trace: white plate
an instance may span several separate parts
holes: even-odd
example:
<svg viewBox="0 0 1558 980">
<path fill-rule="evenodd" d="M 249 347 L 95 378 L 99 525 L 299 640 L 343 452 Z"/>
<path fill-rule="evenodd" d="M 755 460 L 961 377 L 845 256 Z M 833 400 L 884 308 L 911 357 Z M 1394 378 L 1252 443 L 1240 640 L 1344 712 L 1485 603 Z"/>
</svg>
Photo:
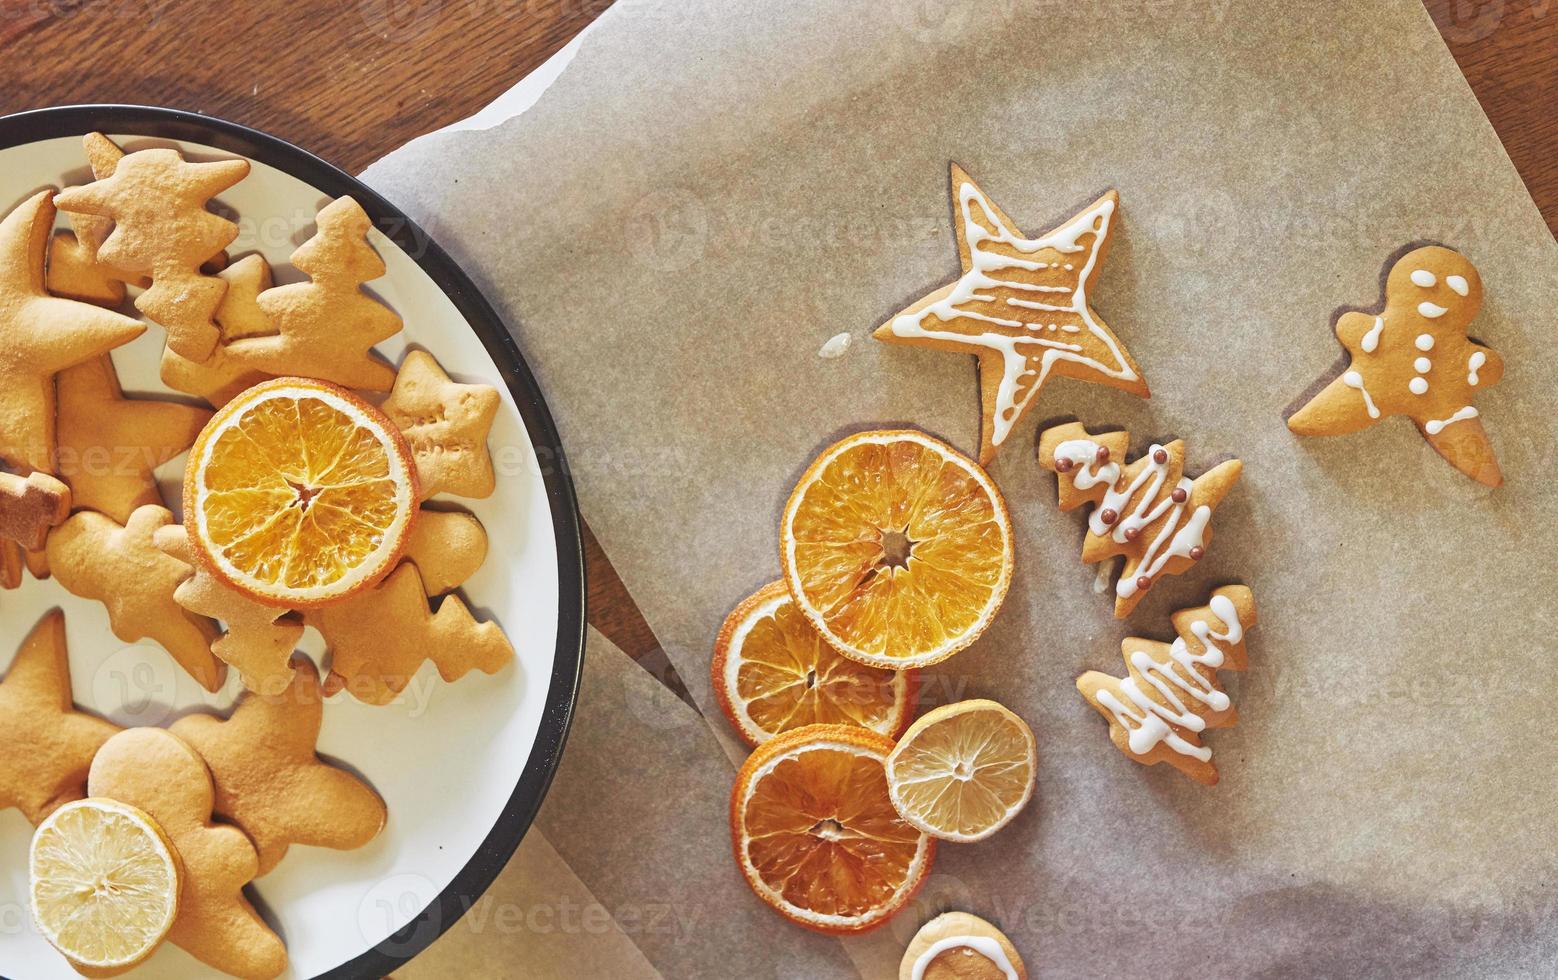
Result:
<svg viewBox="0 0 1558 980">
<path fill-rule="evenodd" d="M 493 383 L 505 397 L 490 439 L 498 488 L 488 500 L 450 500 L 479 517 L 491 541 L 488 561 L 463 590 L 476 616 L 502 624 L 519 656 L 494 677 L 478 673 L 445 685 L 427 662 L 395 705 L 373 708 L 340 694 L 326 705 L 319 752 L 361 773 L 387 801 L 389 822 L 377 840 L 353 852 L 294 846 L 277 868 L 250 887 L 250 896 L 287 943 L 292 976 L 381 975 L 431 942 L 477 899 L 523 836 L 556 766 L 574 699 L 582 649 L 583 593 L 577 514 L 555 431 L 540 395 L 499 320 L 466 279 L 419 229 L 360 183 L 292 146 L 237 126 L 184 113 L 133 107 L 71 107 L 0 118 L 0 206 L 8 210 L 40 187 L 88 181 L 79 134 L 102 130 L 127 150 L 176 145 L 194 159 L 246 156 L 254 169 L 218 203 L 236 214 L 242 233 L 229 254 L 264 253 L 280 283 L 304 278 L 288 262 L 291 251 L 312 232 L 314 213 L 332 197 L 351 193 L 376 220 L 370 239 L 389 269 L 368 288 L 403 317 L 404 332 L 378 348 L 394 364 L 410 345 L 428 349 L 457 381 Z M 0 664 L 8 665 L 22 639 L 47 610 L 60 606 L 66 613 L 74 694 L 77 704 L 123 725 L 162 725 L 194 710 L 228 710 L 240 688 L 234 671 L 220 695 L 206 693 L 153 642 L 124 645 L 113 636 L 101 604 L 74 598 L 55 582 L 27 580 L 18 591 L 0 593 Z M 37 933 L 26 907 L 26 856 L 32 828 L 17 810 L 0 812 L 0 975 L 18 980 L 77 976 Z M 164 332 L 155 326 L 113 355 L 127 393 L 167 393 L 156 372 Z M 181 978 L 212 974 L 185 952 L 167 944 L 131 976 Z M 169 505 L 176 511 L 184 456 L 158 470 Z M 302 648 L 319 662 L 321 639 L 310 629 Z"/>
</svg>

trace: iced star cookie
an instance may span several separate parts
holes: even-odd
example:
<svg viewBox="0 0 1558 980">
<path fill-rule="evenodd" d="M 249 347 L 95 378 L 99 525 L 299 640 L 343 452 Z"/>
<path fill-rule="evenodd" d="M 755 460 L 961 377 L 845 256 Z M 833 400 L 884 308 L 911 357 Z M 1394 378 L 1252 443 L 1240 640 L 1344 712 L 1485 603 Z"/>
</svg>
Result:
<svg viewBox="0 0 1558 980">
<path fill-rule="evenodd" d="M 877 329 L 874 336 L 881 341 L 977 355 L 982 409 L 980 463 L 988 466 L 1050 377 L 1059 376 L 1108 385 L 1145 397 L 1150 394 L 1142 373 L 1117 337 L 1089 304 L 1088 295 L 1107 252 L 1119 197 L 1112 190 L 1056 229 L 1036 239 L 1027 239 L 956 163 L 951 167 L 951 186 L 962 278 L 924 297 Z"/>
<path fill-rule="evenodd" d="M 899 969 L 899 980 L 1026 980 L 1027 975 L 1021 958 L 1004 933 L 983 919 L 965 912 L 951 911 L 938 916 L 921 927 L 907 947 Z"/>
<path fill-rule="evenodd" d="M 1227 460 L 1197 478 L 1186 477 L 1184 443 L 1177 439 L 1165 445 L 1154 444 L 1134 462 L 1125 461 L 1130 435 L 1122 430 L 1092 436 L 1079 422 L 1047 428 L 1041 435 L 1038 453 L 1040 466 L 1057 474 L 1060 510 L 1069 511 L 1085 503 L 1094 503 L 1081 559 L 1090 564 L 1125 555 L 1125 564 L 1115 588 L 1117 618 L 1125 618 L 1160 575 L 1183 573 L 1204 557 L 1212 535 L 1210 525 L 1213 511 L 1243 473 L 1240 460 Z"/>
<path fill-rule="evenodd" d="M 1258 621 L 1251 591 L 1242 585 L 1216 589 L 1207 606 L 1176 611 L 1171 618 L 1179 637 L 1171 644 L 1131 637 L 1121 643 L 1129 674 L 1122 679 L 1092 670 L 1077 678 L 1077 689 L 1110 724 L 1111 741 L 1127 756 L 1147 766 L 1167 762 L 1205 786 L 1219 781 L 1211 750 L 1200 742 L 1200 732 L 1231 726 L 1237 722 L 1237 713 L 1216 677 L 1218 670 L 1244 671 L 1248 665 L 1244 634 Z"/>
<path fill-rule="evenodd" d="M 1378 313 L 1347 311 L 1338 320 L 1334 331 L 1351 357 L 1348 368 L 1287 420 L 1290 430 L 1301 435 L 1333 435 L 1357 431 L 1393 414 L 1411 418 L 1432 447 L 1455 468 L 1487 486 L 1499 486 L 1504 479 L 1472 398 L 1478 390 L 1496 384 L 1504 374 L 1500 354 L 1468 338 L 1467 329 L 1482 304 L 1483 287 L 1474 265 L 1457 251 L 1439 246 L 1427 246 L 1410 251 L 1395 262 L 1386 279 L 1383 306 Z"/>
</svg>

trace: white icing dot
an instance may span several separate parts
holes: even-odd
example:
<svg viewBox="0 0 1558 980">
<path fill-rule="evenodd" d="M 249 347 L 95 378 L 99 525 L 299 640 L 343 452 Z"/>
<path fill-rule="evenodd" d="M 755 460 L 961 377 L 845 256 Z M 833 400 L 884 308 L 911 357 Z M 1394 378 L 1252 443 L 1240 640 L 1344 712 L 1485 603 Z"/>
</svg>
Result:
<svg viewBox="0 0 1558 980">
<path fill-rule="evenodd" d="M 1447 308 L 1425 301 L 1418 305 L 1418 312 L 1424 317 L 1430 319 L 1435 319 L 1447 312 Z"/>
<path fill-rule="evenodd" d="M 1064 269 L 1071 272 L 1074 268 L 1073 264 L 1068 263 L 1064 265 Z"/>
<path fill-rule="evenodd" d="M 1425 269 L 1419 269 L 1411 272 L 1411 281 L 1416 285 L 1423 288 L 1429 288 L 1434 286 L 1437 282 L 1437 278 L 1432 272 Z"/>
<path fill-rule="evenodd" d="M 1421 377 L 1414 377 L 1409 383 L 1409 389 L 1413 394 L 1420 395 L 1425 394 L 1428 390 L 1429 386 L 1427 380 Z"/>
<path fill-rule="evenodd" d="M 1426 352 L 1433 349 L 1435 342 L 1432 335 L 1425 333 L 1417 336 L 1415 344 L 1418 350 Z"/>
<path fill-rule="evenodd" d="M 1478 371 L 1486 362 L 1486 356 L 1484 352 L 1480 351 L 1476 351 L 1468 358 L 1468 383 L 1474 386 L 1479 383 Z"/>
<path fill-rule="evenodd" d="M 1432 363 L 1428 357 L 1417 357 L 1414 362 L 1414 368 L 1420 374 L 1426 374 L 1432 368 Z"/>
<path fill-rule="evenodd" d="M 1457 275 L 1447 276 L 1445 282 L 1450 288 L 1459 295 L 1465 298 L 1469 293 L 1469 286 L 1468 282 L 1464 277 Z"/>
</svg>

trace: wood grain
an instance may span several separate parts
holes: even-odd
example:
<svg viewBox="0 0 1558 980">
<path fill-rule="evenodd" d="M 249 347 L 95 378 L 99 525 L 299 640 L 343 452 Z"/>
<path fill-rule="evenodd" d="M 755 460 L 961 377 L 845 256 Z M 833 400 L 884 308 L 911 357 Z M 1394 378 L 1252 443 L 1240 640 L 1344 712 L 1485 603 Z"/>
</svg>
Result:
<svg viewBox="0 0 1558 980">
<path fill-rule="evenodd" d="M 131 102 L 170 106 L 217 115 L 277 134 L 354 173 L 403 142 L 474 113 L 537 66 L 610 5 L 611 0 L 246 0 L 236 4 L 200 0 L 0 0 L 0 112 L 79 102 Z M 1426 5 L 1552 229 L 1558 226 L 1558 0 L 1426 0 Z M 590 623 L 687 699 L 686 691 L 599 544 L 586 528 Z"/>
</svg>

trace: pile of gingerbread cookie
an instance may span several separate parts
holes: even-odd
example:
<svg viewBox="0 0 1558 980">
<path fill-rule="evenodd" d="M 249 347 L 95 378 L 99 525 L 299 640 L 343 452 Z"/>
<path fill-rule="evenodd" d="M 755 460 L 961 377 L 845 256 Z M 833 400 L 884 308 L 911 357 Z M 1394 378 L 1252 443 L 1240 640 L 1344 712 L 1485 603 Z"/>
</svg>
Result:
<svg viewBox="0 0 1558 980">
<path fill-rule="evenodd" d="M 10 721 L 0 736 L 0 809 L 16 806 L 34 825 L 85 794 L 112 798 L 148 813 L 171 839 L 184 869 L 178 916 L 167 938 L 216 970 L 243 977 L 272 977 L 286 969 L 286 947 L 243 895 L 248 882 L 274 868 L 293 843 L 352 849 L 374 839 L 386 821 L 385 804 L 365 782 L 315 755 L 325 697 L 344 691 L 364 703 L 391 704 L 428 659 L 448 682 L 474 669 L 493 674 L 513 659 L 513 649 L 497 624 L 478 622 L 456 592 L 484 564 L 488 541 L 479 520 L 441 497 L 484 498 L 496 489 L 487 440 L 501 401 L 497 388 L 455 383 L 428 352 L 413 350 L 396 370 L 373 350 L 402 329 L 398 315 L 362 289 L 387 270 L 368 238 L 374 222 L 352 198 L 337 199 L 318 212 L 314 234 L 291 255 L 305 281 L 273 287 L 270 266 L 260 253 L 228 261 L 239 226 L 210 207 L 212 199 L 248 175 L 247 160 L 192 161 L 168 147 L 125 152 L 101 134 L 83 140 L 95 181 L 30 196 L 0 221 L 0 584 L 15 589 L 25 572 L 105 606 L 115 637 L 159 644 L 203 689 L 219 691 L 231 666 L 246 689 L 229 717 L 189 714 L 166 729 L 125 729 L 73 706 L 63 613 L 45 614 L 0 681 L 0 711 Z M 378 409 L 398 430 L 415 468 L 417 496 L 402 552 L 383 578 L 330 604 L 296 610 L 269 605 L 233 588 L 193 555 L 190 534 L 167 507 L 154 471 L 192 447 L 216 410 L 255 384 L 284 376 L 314 379 L 383 399 Z M 125 398 L 110 353 L 148 330 L 148 321 L 166 331 L 161 380 L 194 399 Z M 323 681 L 310 659 L 294 653 L 307 625 L 326 641 L 330 669 Z M 56 230 L 56 209 L 70 226 Z M 439 507 L 418 506 L 439 494 Z"/>
</svg>

